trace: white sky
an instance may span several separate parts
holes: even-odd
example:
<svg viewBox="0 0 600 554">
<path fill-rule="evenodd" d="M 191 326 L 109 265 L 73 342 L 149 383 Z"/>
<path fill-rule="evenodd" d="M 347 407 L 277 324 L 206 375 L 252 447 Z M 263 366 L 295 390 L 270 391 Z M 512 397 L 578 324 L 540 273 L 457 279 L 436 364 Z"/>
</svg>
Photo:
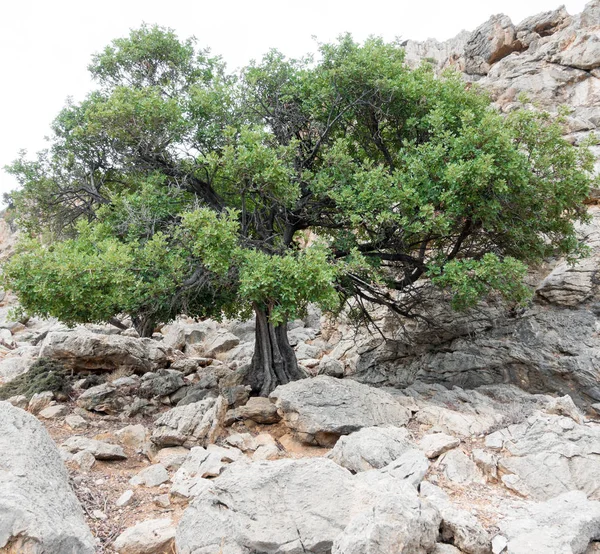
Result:
<svg viewBox="0 0 600 554">
<path fill-rule="evenodd" d="M 80 0 L 3 0 L 0 15 L 0 70 L 3 77 L 0 87 L 0 168 L 15 159 L 20 148 L 32 153 L 44 147 L 44 136 L 49 134 L 49 126 L 69 95 L 80 101 L 92 87 L 86 69 L 92 54 L 102 49 L 113 39 L 127 35 L 130 28 L 136 28 L 143 22 L 175 28 L 180 38 L 197 37 L 199 46 L 209 46 L 213 53 L 222 55 L 231 69 L 239 67 L 273 47 L 290 56 L 298 56 L 316 49 L 313 35 L 321 42 L 327 42 L 348 31 L 358 40 L 376 34 L 390 40 L 397 37 L 422 40 L 431 37 L 443 40 L 453 37 L 463 29 L 472 30 L 500 9 L 516 23 L 528 16 L 559 7 L 561 0 L 452 0 L 298 0 L 292 3 L 284 0 L 169 0 L 105 0 L 93 3 Z M 17 183 L 0 169 L 0 194 L 14 188 Z M 567 9 L 572 15 L 583 10 L 586 0 L 564 0 Z"/>
</svg>

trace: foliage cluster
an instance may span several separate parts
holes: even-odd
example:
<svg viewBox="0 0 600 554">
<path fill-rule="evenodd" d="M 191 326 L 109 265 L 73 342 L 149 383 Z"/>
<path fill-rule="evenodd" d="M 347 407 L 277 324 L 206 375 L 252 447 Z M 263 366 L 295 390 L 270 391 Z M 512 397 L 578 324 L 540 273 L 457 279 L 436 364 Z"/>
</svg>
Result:
<svg viewBox="0 0 600 554">
<path fill-rule="evenodd" d="M 5 283 L 18 293 L 23 307 L 32 314 L 53 315 L 70 324 L 108 320 L 116 314 L 130 313 L 141 333 L 149 334 L 157 321 L 168 321 L 182 311 L 193 317 L 247 316 L 252 310 L 266 314 L 268 323 L 276 327 L 299 315 L 309 301 L 334 311 L 352 296 L 362 303 L 383 304 L 403 316 L 420 317 L 420 281 L 426 279 L 452 292 L 456 308 L 467 308 L 491 292 L 499 292 L 510 301 L 525 303 L 530 292 L 522 282 L 528 265 L 551 255 L 580 256 L 583 252 L 574 227 L 587 218 L 583 203 L 593 182 L 593 157 L 585 146 L 574 148 L 563 139 L 563 119 L 525 106 L 504 116 L 491 106 L 489 98 L 474 86 L 468 86 L 455 74 L 436 75 L 428 64 L 409 69 L 400 45 L 372 38 L 360 45 L 347 36 L 320 47 L 317 58 L 288 59 L 275 50 L 237 73 L 228 73 L 222 61 L 165 28 L 143 26 L 95 56 L 89 68 L 98 86 L 82 103 L 69 103 L 55 120 L 50 147 L 31 162 L 24 155 L 7 168 L 23 185 L 10 197 L 20 226 L 28 236 L 4 271 Z"/>
</svg>

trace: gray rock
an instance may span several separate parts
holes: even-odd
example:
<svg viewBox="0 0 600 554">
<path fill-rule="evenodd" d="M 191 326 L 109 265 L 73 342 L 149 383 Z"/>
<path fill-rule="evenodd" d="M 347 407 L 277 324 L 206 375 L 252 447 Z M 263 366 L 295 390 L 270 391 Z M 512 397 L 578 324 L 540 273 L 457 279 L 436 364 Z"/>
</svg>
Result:
<svg viewBox="0 0 600 554">
<path fill-rule="evenodd" d="M 147 428 L 140 424 L 128 426 L 115 432 L 115 434 L 118 438 L 121 444 L 140 453 L 144 453 L 148 450 L 149 444 L 149 434 Z"/>
<path fill-rule="evenodd" d="M 124 410 L 127 405 L 131 403 L 135 395 L 137 395 L 140 385 L 140 379 L 136 376 L 132 376 L 118 379 L 112 382 L 108 382 L 89 388 L 82 393 L 77 400 L 78 406 L 89 411 L 93 411 L 110 414 L 117 414 Z"/>
<path fill-rule="evenodd" d="M 457 447 L 460 443 L 460 440 L 455 437 L 450 436 L 443 433 L 437 433 L 424 436 L 419 443 L 419 447 L 423 450 L 427 458 L 431 459 L 436 458 L 447 451 Z"/>
<path fill-rule="evenodd" d="M 344 364 L 337 360 L 333 359 L 328 356 L 323 356 L 319 364 L 318 374 L 338 378 L 344 377 Z"/>
<path fill-rule="evenodd" d="M 600 537 L 600 503 L 588 500 L 583 492 L 573 491 L 539 504 L 527 503 L 517 509 L 513 508 L 504 519 L 499 522 L 500 534 L 508 543 L 505 552 L 509 554 L 528 554 L 532 552 L 548 554 L 584 554 L 591 541 Z"/>
<path fill-rule="evenodd" d="M 37 393 L 32 396 L 28 404 L 28 411 L 34 415 L 38 415 L 42 410 L 51 405 L 53 401 L 54 395 L 51 391 L 44 391 L 46 392 Z"/>
<path fill-rule="evenodd" d="M 13 355 L 5 358 L 0 361 L 0 383 L 7 383 L 15 379 L 15 378 L 28 372 L 31 367 L 36 360 L 34 357 L 25 357 Z"/>
<path fill-rule="evenodd" d="M 153 373 L 146 373 L 142 378 L 138 393 L 140 397 L 144 398 L 165 397 L 176 391 L 184 386 L 185 382 L 183 378 L 183 373 L 170 369 L 163 369 Z"/>
<path fill-rule="evenodd" d="M 248 419 L 261 424 L 270 424 L 277 423 L 281 418 L 278 413 L 277 406 L 267 398 L 259 397 L 251 397 L 246 404 L 235 409 L 227 412 L 226 420 L 226 424 L 229 425 L 236 421 Z"/>
<path fill-rule="evenodd" d="M 483 477 L 476 464 L 472 461 L 470 457 L 459 449 L 454 449 L 443 455 L 440 459 L 440 465 L 446 478 L 451 481 L 458 484 L 475 483 L 479 483 L 483 482 Z"/>
<path fill-rule="evenodd" d="M 213 443 L 222 431 L 228 404 L 222 396 L 217 398 L 208 398 L 199 402 L 174 408 L 161 415 L 155 422 L 155 428 L 151 437 L 152 442 L 160 447 L 171 446 L 182 446 L 189 447 Z"/>
<path fill-rule="evenodd" d="M 400 484 L 393 494 L 385 495 L 378 499 L 372 509 L 362 512 L 353 519 L 335 540 L 331 554 L 426 554 L 433 549 L 437 539 L 440 520 L 439 512 L 425 500 L 420 499 L 414 487 L 406 484 Z"/>
<path fill-rule="evenodd" d="M 127 506 L 132 502 L 134 495 L 134 494 L 133 490 L 127 490 L 115 501 L 115 505 L 118 507 L 123 507 Z"/>
<path fill-rule="evenodd" d="M 6 402 L 18 408 L 20 408 L 26 410 L 28 406 L 29 402 L 29 401 L 26 396 L 22 395 L 17 395 L 7 399 Z"/>
<path fill-rule="evenodd" d="M 464 552 L 470 554 L 491 554 L 491 537 L 478 520 L 471 514 L 456 507 L 444 491 L 431 483 L 424 481 L 420 488 L 421 496 L 437 507 L 441 514 L 440 537 L 444 542 L 452 544 Z"/>
<path fill-rule="evenodd" d="M 319 376 L 311 379 L 304 379 L 280 386 L 270 395 L 280 412 L 287 427 L 294 431 L 303 442 L 330 445 L 336 441 L 339 436 L 351 433 L 365 427 L 388 425 L 404 426 L 409 421 L 409 412 L 388 393 L 350 380 L 340 380 L 325 376 Z"/>
<path fill-rule="evenodd" d="M 77 371 L 86 370 L 95 370 L 112 371 L 117 369 L 133 371 L 143 373 L 166 367 L 170 362 L 172 355 L 171 349 L 154 340 L 146 338 L 137 339 L 120 335 L 102 335 L 83 330 L 68 332 L 52 332 L 47 335 L 41 347 L 40 356 L 59 360 L 69 367 Z"/>
<path fill-rule="evenodd" d="M 170 519 L 154 519 L 145 521 L 127 529 L 117 537 L 112 547 L 120 554 L 161 554 L 171 551 L 174 537 L 175 537 L 175 526 Z"/>
<path fill-rule="evenodd" d="M 249 463 L 240 461 L 233 464 L 198 495 L 181 519 L 177 530 L 176 547 L 179 552 L 216 552 L 220 548 L 226 553 L 263 552 L 279 553 L 330 552 L 335 540 L 359 513 L 372 511 L 379 499 L 387 495 L 400 497 L 399 503 L 406 502 L 407 489 L 403 487 L 390 475 L 378 474 L 379 479 L 364 482 L 330 460 L 319 458 L 298 460 L 281 460 Z M 382 507 L 380 523 L 387 510 Z M 361 475 L 379 472 L 366 472 Z"/>
<path fill-rule="evenodd" d="M 210 445 L 208 449 L 197 447 L 192 448 L 189 455 L 175 474 L 172 480 L 171 494 L 180 497 L 187 498 L 196 496 L 209 486 L 208 477 L 217 477 L 224 470 L 228 463 L 239 459 L 243 456 L 240 450 L 234 448 L 230 449 Z"/>
<path fill-rule="evenodd" d="M 331 452 L 326 456 L 335 462 L 355 473 L 385 467 L 406 452 L 416 447 L 408 437 L 407 429 L 392 427 L 368 427 L 340 438 Z"/>
<path fill-rule="evenodd" d="M 69 485 L 69 477 L 55 445 L 42 425 L 35 417 L 4 402 L 0 402 L 0 457 L 2 469 L 0 473 L 0 550 L 17 554 L 94 554 L 95 542 L 85 522 L 83 511 Z"/>
<path fill-rule="evenodd" d="M 593 499 L 600 499 L 600 426 L 592 423 L 579 425 L 570 418 L 554 415 L 536 414 L 522 424 L 512 426 L 497 433 L 503 438 L 503 448 L 507 455 L 500 458 L 497 464 L 503 474 L 512 474 L 518 477 L 518 481 L 513 480 L 508 483 L 519 487 L 522 492 L 528 491 L 534 500 L 546 500 L 572 490 L 583 490 Z"/>
<path fill-rule="evenodd" d="M 65 441 L 61 446 L 67 450 L 68 452 L 75 453 L 82 451 L 88 451 L 92 453 L 97 460 L 123 460 L 128 458 L 120 446 L 89 438 L 82 436 L 72 436 Z"/>
<path fill-rule="evenodd" d="M 183 447 L 169 447 L 161 449 L 156 452 L 149 452 L 150 458 L 153 463 L 159 463 L 168 469 L 177 470 L 183 463 L 190 453 L 190 450 Z"/>
<path fill-rule="evenodd" d="M 237 346 L 240 342 L 239 338 L 231 333 L 225 332 L 219 332 L 214 335 L 209 336 L 203 344 L 203 350 L 205 356 L 213 358 L 220 354 L 228 351 Z"/>
<path fill-rule="evenodd" d="M 86 450 L 82 450 L 73 455 L 71 459 L 81 471 L 87 472 L 91 470 L 95 463 L 96 459 L 92 453 Z"/>
<path fill-rule="evenodd" d="M 169 479 L 169 475 L 165 467 L 160 464 L 154 464 L 142 470 L 129 480 L 129 484 L 136 486 L 156 487 L 168 481 Z"/>
<path fill-rule="evenodd" d="M 66 416 L 69 412 L 68 407 L 62 404 L 57 404 L 52 406 L 49 406 L 40 411 L 38 415 L 40 418 L 47 419 L 54 419 Z"/>
<path fill-rule="evenodd" d="M 490 66 L 513 52 L 521 49 L 521 45 L 516 36 L 516 30 L 510 19 L 504 15 L 494 15 L 472 33 L 464 48 L 465 62 L 465 71 L 470 74 L 485 75 L 489 72 Z"/>
<path fill-rule="evenodd" d="M 88 425 L 87 421 L 79 415 L 75 414 L 72 414 L 65 417 L 65 422 L 67 426 L 74 430 L 78 430 L 85 429 Z"/>
</svg>

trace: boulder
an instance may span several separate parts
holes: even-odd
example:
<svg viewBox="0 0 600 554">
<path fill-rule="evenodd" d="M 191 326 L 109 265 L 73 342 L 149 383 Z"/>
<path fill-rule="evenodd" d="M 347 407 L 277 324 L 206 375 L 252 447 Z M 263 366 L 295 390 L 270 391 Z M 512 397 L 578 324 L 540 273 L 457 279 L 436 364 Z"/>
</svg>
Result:
<svg viewBox="0 0 600 554">
<path fill-rule="evenodd" d="M 35 417 L 4 402 L 0 403 L 0 551 L 17 554 L 94 554 L 95 542 L 85 522 L 83 511 L 69 485 L 69 477 L 54 443 L 42 425 Z"/>
<path fill-rule="evenodd" d="M 136 486 L 156 487 L 168 481 L 169 479 L 169 475 L 165 467 L 160 464 L 154 464 L 137 473 L 136 475 L 129 480 L 129 484 Z"/>
<path fill-rule="evenodd" d="M 410 440 L 406 429 L 393 427 L 368 427 L 340 438 L 333 449 L 327 456 L 333 461 L 355 473 L 368 470 L 381 468 L 388 465 L 409 450 L 416 447 Z"/>
<path fill-rule="evenodd" d="M 414 487 L 407 484 L 400 484 L 393 494 L 384 495 L 376 501 L 372 509 L 363 512 L 353 518 L 340 535 L 336 538 L 331 553 L 336 554 L 428 554 L 434 547 L 437 539 L 440 520 L 439 511 L 425 500 L 420 499 Z"/>
<path fill-rule="evenodd" d="M 41 346 L 40 356 L 60 360 L 68 367 L 76 371 L 89 370 L 108 371 L 121 370 L 144 373 L 167 367 L 172 357 L 171 349 L 154 340 L 146 338 L 136 338 L 119 335 L 104 335 L 78 329 L 70 332 L 52 332 L 48 334 Z"/>
<path fill-rule="evenodd" d="M 161 554 L 172 551 L 172 546 L 175 535 L 175 526 L 170 519 L 153 519 L 139 523 L 127 529 L 119 535 L 113 544 L 113 548 L 120 554 Z"/>
<path fill-rule="evenodd" d="M 448 495 L 440 488 L 424 480 L 420 487 L 421 496 L 437 507 L 441 514 L 440 537 L 443 542 L 451 544 L 460 549 L 460 551 L 469 554 L 491 554 L 491 537 L 474 515 L 455 506 L 451 501 Z"/>
<path fill-rule="evenodd" d="M 82 451 L 88 451 L 93 454 L 96 459 L 101 460 L 123 460 L 128 458 L 120 446 L 93 439 L 88 438 L 84 436 L 71 436 L 60 446 L 71 453 L 76 453 Z"/>
<path fill-rule="evenodd" d="M 443 455 L 439 461 L 439 465 L 445 476 L 448 480 L 458 484 L 481 483 L 483 480 L 483 476 L 474 461 L 464 452 L 457 448 L 450 451 Z"/>
<path fill-rule="evenodd" d="M 588 500 L 582 491 L 572 491 L 542 503 L 528 503 L 512 509 L 499 524 L 500 531 L 499 536 L 505 539 L 506 546 L 504 552 L 508 554 L 529 554 L 533 552 L 547 554 L 584 554 L 592 541 L 600 538 L 600 503 Z"/>
<path fill-rule="evenodd" d="M 569 417 L 537 413 L 523 423 L 503 429 L 486 438 L 486 446 L 501 450 L 503 454 L 497 463 L 501 474 L 510 474 L 519 478 L 520 494 L 525 494 L 536 500 L 546 500 L 566 492 L 576 490 L 584 491 L 591 499 L 600 499 L 600 425 L 591 423 L 587 424 L 578 424 Z"/>
<path fill-rule="evenodd" d="M 174 446 L 184 446 L 189 448 L 193 446 L 203 446 L 214 442 L 221 432 L 225 419 L 227 403 L 223 397 L 208 398 L 199 402 L 176 407 L 164 413 L 155 421 L 155 428 L 151 436 L 151 441 L 159 447 Z"/>
<path fill-rule="evenodd" d="M 27 372 L 35 362 L 37 358 L 31 357 L 13 356 L 15 355 L 5 358 L 0 361 L 0 383 L 4 384 L 9 382 Z"/>
<path fill-rule="evenodd" d="M 143 375 L 141 381 L 138 393 L 140 397 L 145 398 L 165 397 L 184 387 L 185 383 L 182 372 L 170 369 L 163 369 L 156 372 L 150 372 Z"/>
<path fill-rule="evenodd" d="M 298 460 L 282 460 L 258 462 L 239 461 L 233 464 L 198 495 L 181 519 L 177 530 L 176 545 L 178 552 L 217 552 L 221 550 L 228 553 L 267 552 L 274 554 L 309 552 L 331 552 L 334 542 L 356 517 L 363 513 L 371 512 L 383 497 L 396 497 L 398 502 L 390 500 L 387 508 L 383 505 L 377 516 L 377 523 L 382 530 L 389 529 L 385 524 L 386 515 L 394 507 L 406 505 L 406 519 L 415 518 L 412 522 L 406 523 L 407 528 L 423 531 L 423 543 L 428 544 L 429 536 L 436 536 L 439 521 L 431 508 L 425 509 L 421 520 L 417 515 L 414 489 L 401 486 L 391 475 L 377 474 L 378 480 L 363 481 L 330 460 L 321 458 Z M 348 531 L 353 534 L 361 526 L 358 520 Z M 410 539 L 418 544 L 419 536 Z"/>
<path fill-rule="evenodd" d="M 435 433 L 433 434 L 425 435 L 419 443 L 419 447 L 423 450 L 427 458 L 431 459 L 435 458 L 460 445 L 460 440 L 454 437 L 441 433 Z"/>
<path fill-rule="evenodd" d="M 465 69 L 466 73 L 477 75 L 486 75 L 492 65 L 513 52 L 522 49 L 522 44 L 517 40 L 516 30 L 509 17 L 502 15 L 494 15 L 472 33 L 464 48 L 465 62 Z"/>
<path fill-rule="evenodd" d="M 197 496 L 201 492 L 209 485 L 207 478 L 216 477 L 224 470 L 228 463 L 238 460 L 242 457 L 242 452 L 236 448 L 226 448 L 210 445 L 207 449 L 200 447 L 196 447 L 192 448 L 188 456 L 177 471 L 172 480 L 171 494 L 185 498 Z"/>
<path fill-rule="evenodd" d="M 240 421 L 248 419 L 260 424 L 270 424 L 277 423 L 281 418 L 278 413 L 277 407 L 270 399 L 261 397 L 253 397 L 248 400 L 246 404 L 235 409 L 227 412 L 227 425 L 231 424 L 236 421 Z"/>
<path fill-rule="evenodd" d="M 366 427 L 389 425 L 402 426 L 408 422 L 410 414 L 408 410 L 402 406 L 387 392 L 367 386 L 351 380 L 341 380 L 326 376 L 319 376 L 314 378 L 301 380 L 277 387 L 270 395 L 283 418 L 285 425 L 296 433 L 300 439 L 309 444 L 331 445 L 342 435 L 348 434 Z"/>
</svg>

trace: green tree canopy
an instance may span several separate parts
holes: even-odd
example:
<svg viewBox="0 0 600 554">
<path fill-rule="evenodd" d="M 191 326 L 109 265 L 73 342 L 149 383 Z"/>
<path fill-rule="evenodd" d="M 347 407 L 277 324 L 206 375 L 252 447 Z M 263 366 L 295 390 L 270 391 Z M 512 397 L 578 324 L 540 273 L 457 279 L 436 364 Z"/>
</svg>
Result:
<svg viewBox="0 0 600 554">
<path fill-rule="evenodd" d="M 10 198 L 25 237 L 18 252 L 4 268 L 5 279 L 29 313 L 57 317 L 68 323 L 108 321 L 117 314 L 130 314 L 140 334 L 149 335 L 157 322 L 167 322 L 181 312 L 193 317 L 245 317 L 257 314 L 256 349 L 246 380 L 258 394 L 267 394 L 277 385 L 303 376 L 286 336 L 286 321 L 299 316 L 310 301 L 334 311 L 348 298 L 387 306 L 402 316 L 418 318 L 424 279 L 452 291 L 456 308 L 470 307 L 490 292 L 499 292 L 511 301 L 524 302 L 530 294 L 523 282 L 527 265 L 550 255 L 579 256 L 583 251 L 575 232 L 574 223 L 587 218 L 583 203 L 592 182 L 593 158 L 587 148 L 570 146 L 562 137 L 561 119 L 525 107 L 502 117 L 491 105 L 487 96 L 452 73 L 436 76 L 428 65 L 410 70 L 399 45 L 373 38 L 359 45 L 348 36 L 320 47 L 317 57 L 291 61 L 275 50 L 236 74 L 228 74 L 222 61 L 163 28 L 144 26 L 95 55 L 89 68 L 98 86 L 82 103 L 69 103 L 55 120 L 50 147 L 31 162 L 24 155 L 8 168 L 22 185 Z"/>
</svg>

